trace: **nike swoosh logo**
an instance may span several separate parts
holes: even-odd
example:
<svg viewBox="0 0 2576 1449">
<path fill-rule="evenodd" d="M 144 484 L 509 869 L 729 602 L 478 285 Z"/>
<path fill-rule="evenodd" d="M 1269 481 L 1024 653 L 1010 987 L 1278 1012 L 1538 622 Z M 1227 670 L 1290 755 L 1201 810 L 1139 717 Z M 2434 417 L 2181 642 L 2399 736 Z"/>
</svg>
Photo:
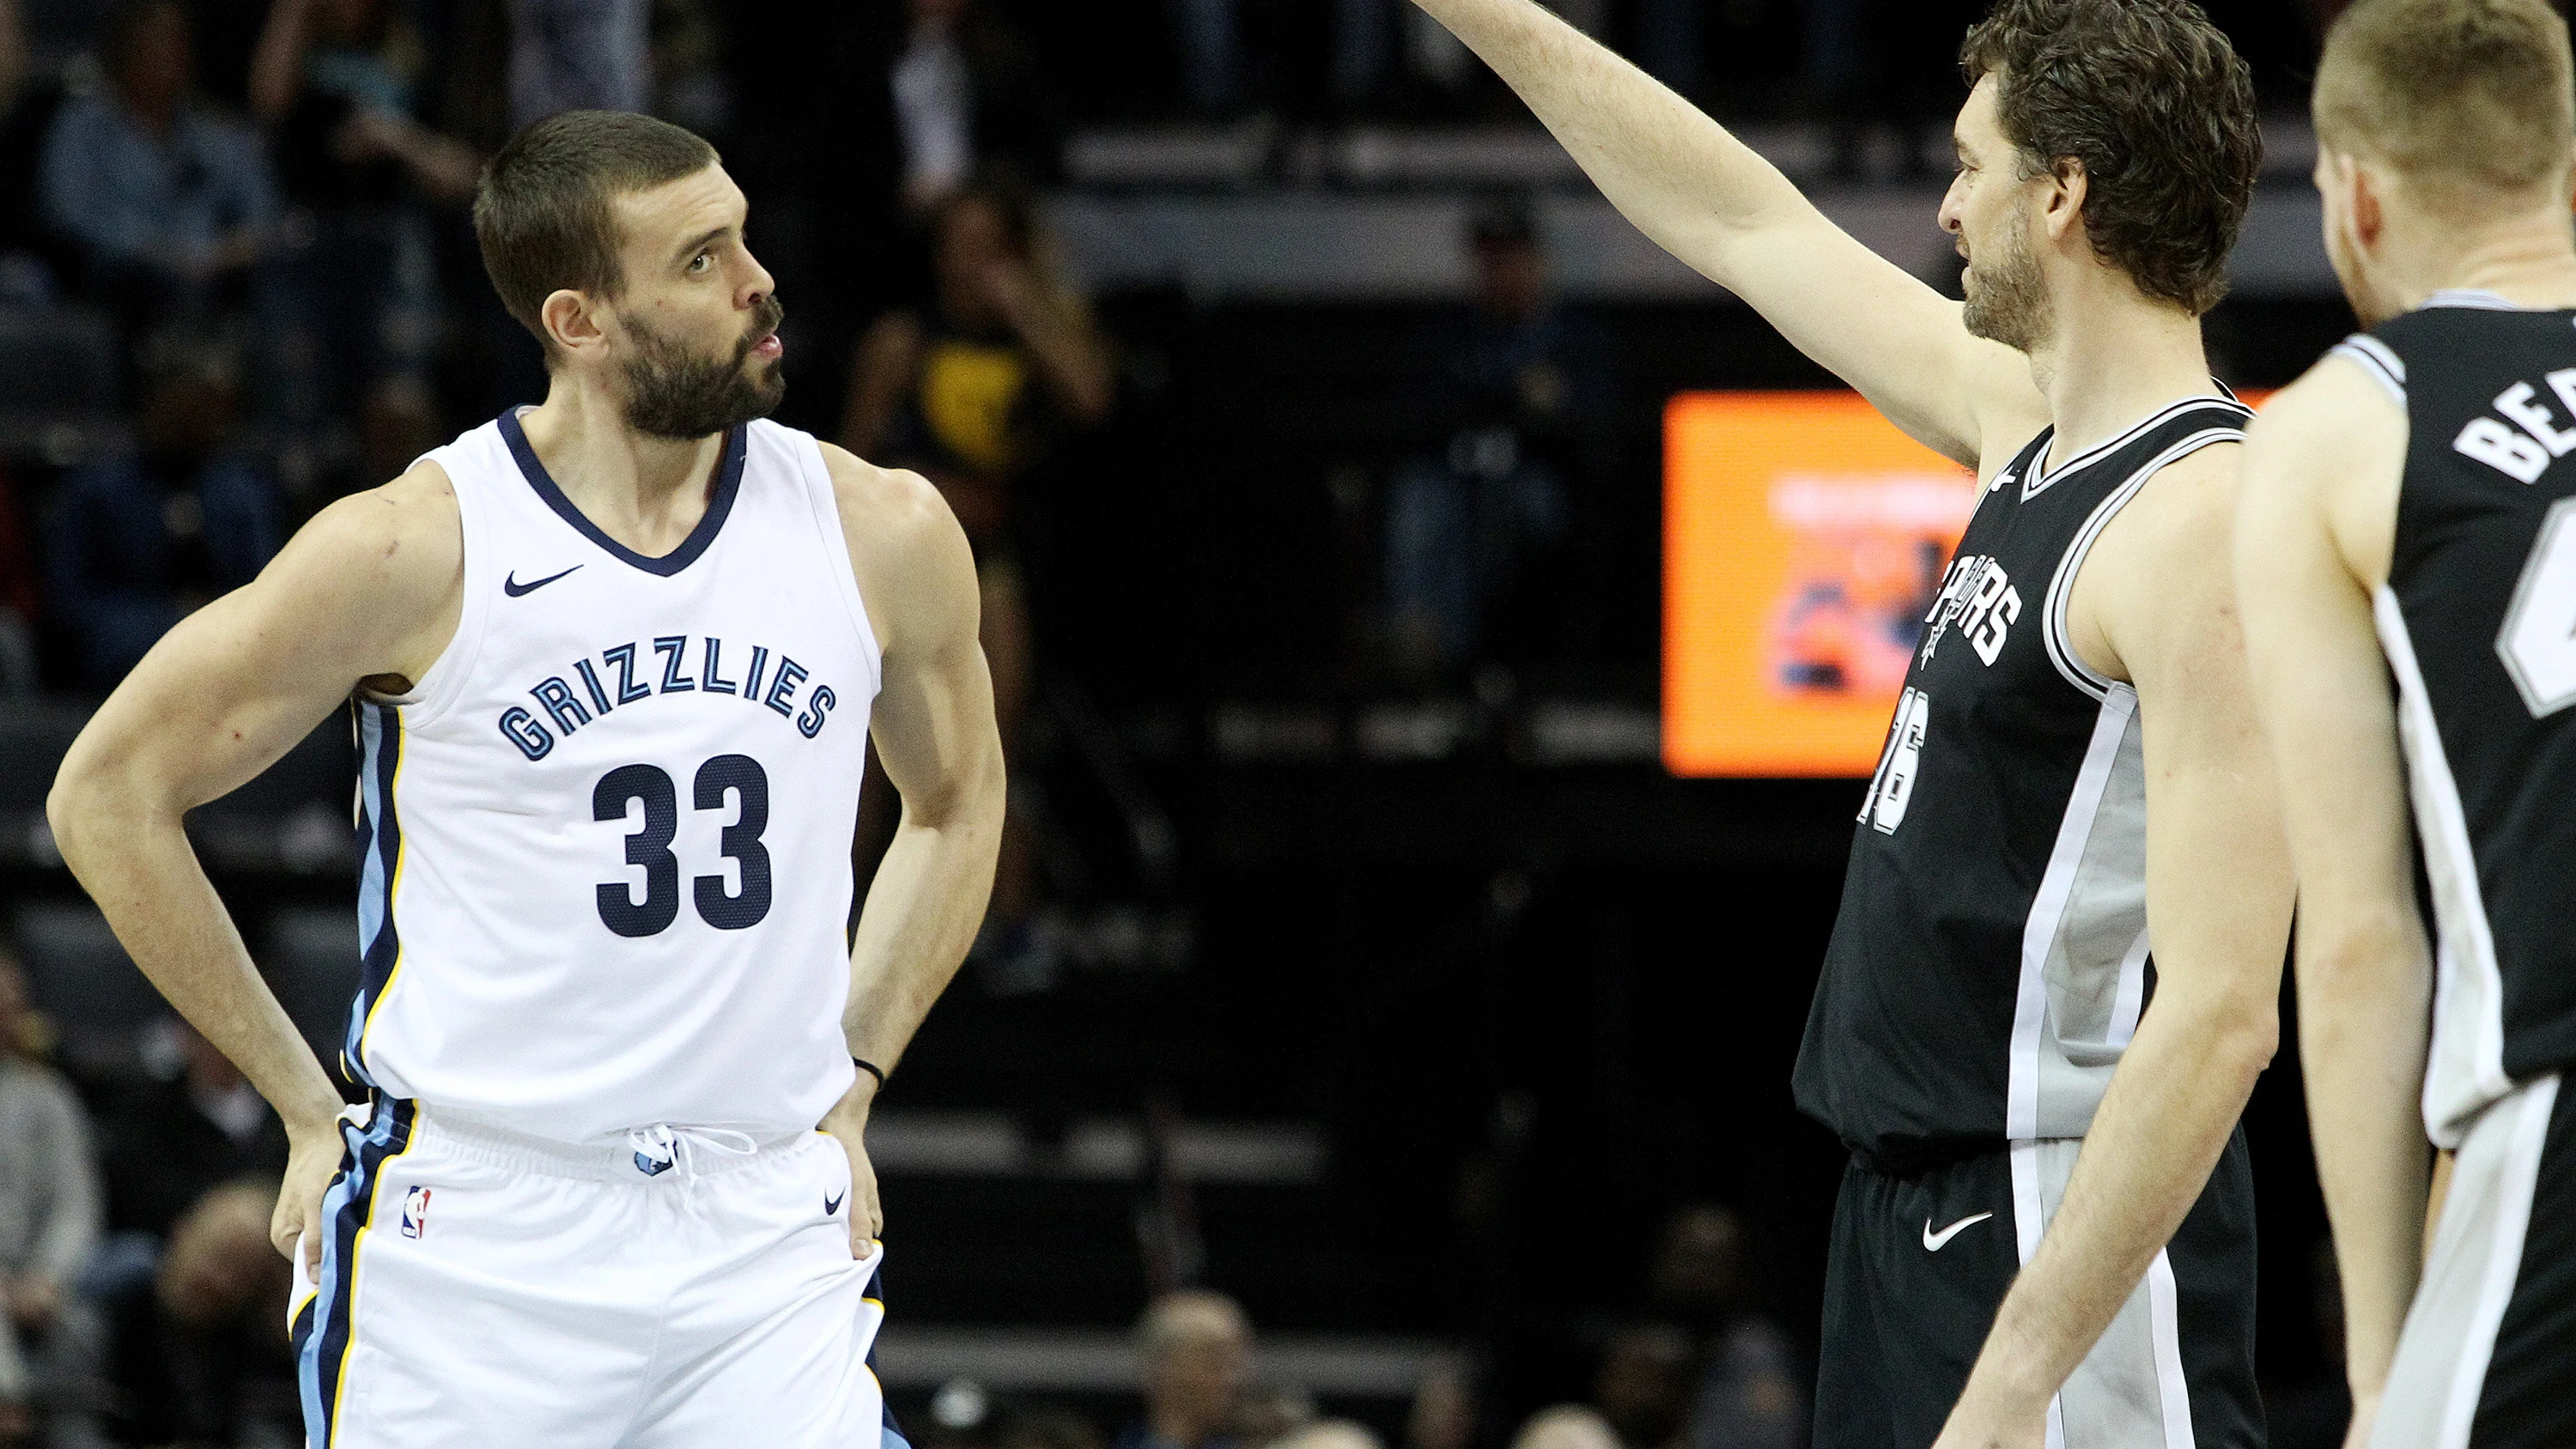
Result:
<svg viewBox="0 0 2576 1449">
<path fill-rule="evenodd" d="M 826 1216 L 836 1215 L 838 1209 L 847 1194 L 840 1196 L 827 1197 L 826 1204 Z"/>
<path fill-rule="evenodd" d="M 1927 1216 L 1924 1227 L 1922 1241 L 1925 1250 L 1935 1252 L 1940 1251 L 1953 1237 L 1966 1228 L 1993 1217 L 1993 1212 L 1987 1211 L 1966 1217 L 1935 1233 Z"/>
<path fill-rule="evenodd" d="M 567 576 L 570 572 L 578 571 L 584 565 L 576 565 L 559 573 L 523 584 L 516 582 L 514 572 L 505 578 L 504 593 L 511 597 L 520 597 Z"/>
</svg>

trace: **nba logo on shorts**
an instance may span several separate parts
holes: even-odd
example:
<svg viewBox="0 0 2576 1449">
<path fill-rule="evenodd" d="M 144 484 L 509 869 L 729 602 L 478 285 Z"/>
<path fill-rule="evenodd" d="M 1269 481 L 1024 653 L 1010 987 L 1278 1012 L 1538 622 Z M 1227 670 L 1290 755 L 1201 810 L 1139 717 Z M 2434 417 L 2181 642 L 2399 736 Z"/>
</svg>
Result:
<svg viewBox="0 0 2576 1449">
<path fill-rule="evenodd" d="M 407 1191 L 402 1207 L 400 1225 L 402 1236 L 417 1240 L 423 1233 L 432 1190 L 425 1186 L 414 1186 Z"/>
</svg>

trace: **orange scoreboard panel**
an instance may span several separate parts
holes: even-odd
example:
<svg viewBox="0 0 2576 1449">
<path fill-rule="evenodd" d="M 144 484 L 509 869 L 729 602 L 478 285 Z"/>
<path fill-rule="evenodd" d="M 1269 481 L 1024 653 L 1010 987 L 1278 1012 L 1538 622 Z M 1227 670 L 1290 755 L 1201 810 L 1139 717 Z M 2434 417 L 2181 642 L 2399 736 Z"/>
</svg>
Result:
<svg viewBox="0 0 2576 1449">
<path fill-rule="evenodd" d="M 1679 395 L 1667 405 L 1663 751 L 1668 770 L 1680 776 L 1868 776 L 1875 767 L 1920 627 L 1976 500 L 1973 475 L 1904 436 L 1855 393 L 1742 392 Z"/>
</svg>

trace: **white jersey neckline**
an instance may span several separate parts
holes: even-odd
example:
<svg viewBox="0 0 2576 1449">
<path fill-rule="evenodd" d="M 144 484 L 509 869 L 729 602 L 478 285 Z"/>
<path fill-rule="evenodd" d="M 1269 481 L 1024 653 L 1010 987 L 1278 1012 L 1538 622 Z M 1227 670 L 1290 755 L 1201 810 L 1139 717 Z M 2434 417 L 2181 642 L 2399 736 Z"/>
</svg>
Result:
<svg viewBox="0 0 2576 1449">
<path fill-rule="evenodd" d="M 520 422 L 520 409 L 505 411 L 498 420 L 500 433 L 526 482 L 543 502 L 577 532 L 618 561 L 645 572 L 666 577 L 679 574 L 711 547 L 734 507 L 747 459 L 747 425 L 729 430 L 714 478 L 714 490 L 703 517 L 685 540 L 670 553 L 657 557 L 644 555 L 622 545 L 603 531 L 566 496 L 539 459 Z"/>
</svg>

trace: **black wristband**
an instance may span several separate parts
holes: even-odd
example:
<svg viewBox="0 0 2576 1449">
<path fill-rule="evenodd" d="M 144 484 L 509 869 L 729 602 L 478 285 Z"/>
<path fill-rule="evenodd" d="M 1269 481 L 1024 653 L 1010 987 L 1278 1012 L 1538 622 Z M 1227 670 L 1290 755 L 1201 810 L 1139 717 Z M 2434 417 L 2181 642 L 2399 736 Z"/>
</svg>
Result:
<svg viewBox="0 0 2576 1449">
<path fill-rule="evenodd" d="M 855 1056 L 851 1057 L 855 1066 L 875 1078 L 879 1091 L 883 1090 L 887 1082 L 887 1072 L 864 1059 Z"/>
</svg>

